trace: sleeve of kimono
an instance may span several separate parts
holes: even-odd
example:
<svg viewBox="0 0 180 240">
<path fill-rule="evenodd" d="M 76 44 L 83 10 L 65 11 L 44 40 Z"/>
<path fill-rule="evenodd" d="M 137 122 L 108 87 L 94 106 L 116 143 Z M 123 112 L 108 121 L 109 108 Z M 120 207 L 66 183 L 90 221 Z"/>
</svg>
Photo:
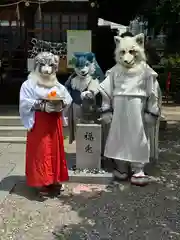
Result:
<svg viewBox="0 0 180 240">
<path fill-rule="evenodd" d="M 106 77 L 111 73 L 111 69 L 110 69 L 106 71 L 105 76 Z"/>
<path fill-rule="evenodd" d="M 66 88 L 66 86 L 65 88 L 62 84 L 62 86 L 63 90 L 62 88 L 63 92 L 64 100 L 63 99 L 65 106 L 64 111 L 65 115 L 72 102 L 72 100 L 71 96 Z"/>
<path fill-rule="evenodd" d="M 154 76 L 153 76 L 149 79 L 148 90 L 148 97 L 146 110 L 147 112 L 148 113 L 155 117 L 159 117 L 161 113 L 161 104 L 162 98 L 161 91 L 159 85 L 159 84 L 156 77 Z"/>
<path fill-rule="evenodd" d="M 102 96 L 102 108 L 104 111 L 113 107 L 112 104 L 112 79 L 111 79 L 112 77 L 110 73 L 100 85 L 100 89 L 99 90 Z"/>
<path fill-rule="evenodd" d="M 100 85 L 100 88 L 110 97 L 108 98 L 112 98 L 112 77 L 113 77 L 110 73 Z"/>
<path fill-rule="evenodd" d="M 69 77 L 67 81 L 65 82 L 65 86 L 68 91 L 69 91 L 69 90 L 71 87 L 71 82 L 72 78 L 76 77 L 75 76 L 75 73 L 72 73 Z"/>
<path fill-rule="evenodd" d="M 31 129 L 34 123 L 34 120 L 32 108 L 36 101 L 34 97 L 33 90 L 29 85 L 27 80 L 22 85 L 20 91 L 19 107 L 19 111 L 22 122 L 25 128 L 30 129 Z"/>
</svg>

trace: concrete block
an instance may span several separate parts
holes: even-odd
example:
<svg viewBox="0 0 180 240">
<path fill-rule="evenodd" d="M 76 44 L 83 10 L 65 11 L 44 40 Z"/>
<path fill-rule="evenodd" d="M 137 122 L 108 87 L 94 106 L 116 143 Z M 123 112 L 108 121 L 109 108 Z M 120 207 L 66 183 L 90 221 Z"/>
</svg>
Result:
<svg viewBox="0 0 180 240">
<path fill-rule="evenodd" d="M 104 173 L 99 173 L 95 174 L 89 173 L 79 172 L 77 173 L 73 171 L 69 170 L 69 182 L 79 183 L 90 184 L 100 184 L 107 185 L 111 183 L 113 179 L 113 174 L 111 173 L 106 172 Z"/>
<path fill-rule="evenodd" d="M 0 116 L 0 126 L 22 126 L 22 124 L 19 116 L 8 116 L 7 114 L 4 116 Z"/>
<path fill-rule="evenodd" d="M 7 137 L 26 137 L 27 133 L 27 130 L 22 126 L 0 126 L 0 136 Z"/>
</svg>

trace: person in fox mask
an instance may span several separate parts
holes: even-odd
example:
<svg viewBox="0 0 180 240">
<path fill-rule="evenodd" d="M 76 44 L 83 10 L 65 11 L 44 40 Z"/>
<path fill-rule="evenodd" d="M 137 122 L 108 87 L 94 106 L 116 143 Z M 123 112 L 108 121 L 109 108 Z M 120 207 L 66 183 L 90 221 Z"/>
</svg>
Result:
<svg viewBox="0 0 180 240">
<path fill-rule="evenodd" d="M 127 180 L 130 178 L 131 183 L 140 186 L 148 184 L 150 179 L 145 172 L 145 166 L 151 161 L 157 161 L 158 157 L 158 140 L 159 124 L 161 113 L 161 109 L 162 97 L 160 88 L 157 79 L 158 75 L 147 63 L 144 45 L 144 34 L 139 34 L 133 37 L 128 33 L 123 36 L 115 36 L 114 39 L 116 44 L 115 55 L 116 65 L 108 71 L 106 73 L 106 78 L 100 85 L 101 93 L 105 92 L 109 97 L 109 101 L 106 97 L 106 106 L 110 105 L 113 109 L 112 120 L 105 147 L 104 156 L 108 159 L 113 159 L 115 164 L 115 168 L 113 172 L 115 178 L 119 180 Z"/>
<path fill-rule="evenodd" d="M 114 37 L 116 45 L 115 52 L 116 65 L 108 72 L 107 77 L 101 84 L 101 86 L 110 97 L 113 107 L 113 114 L 112 121 L 104 153 L 107 158 L 115 159 L 116 167 L 114 171 L 114 176 L 121 180 L 131 179 L 131 183 L 137 185 L 145 185 L 149 183 L 149 178 L 145 173 L 144 168 L 151 158 L 155 161 L 158 157 L 158 137 L 159 121 L 161 113 L 161 91 L 157 79 L 158 74 L 147 64 L 144 45 L 144 34 L 139 34 L 133 37 L 131 36 L 116 36 Z"/>
<path fill-rule="evenodd" d="M 42 196 L 50 194 L 56 190 L 60 190 L 62 186 L 61 183 L 68 180 L 68 173 L 64 150 L 63 135 L 63 130 L 62 126 L 63 118 L 62 112 L 68 109 L 72 101 L 71 97 L 65 87 L 59 83 L 56 77 L 56 73 L 58 69 L 59 58 L 51 53 L 47 52 L 42 52 L 37 55 L 34 60 L 34 70 L 29 75 L 27 80 L 22 85 L 20 91 L 20 99 L 19 110 L 21 119 L 24 126 L 27 130 L 26 157 L 26 180 L 28 186 L 35 187 Z"/>
</svg>

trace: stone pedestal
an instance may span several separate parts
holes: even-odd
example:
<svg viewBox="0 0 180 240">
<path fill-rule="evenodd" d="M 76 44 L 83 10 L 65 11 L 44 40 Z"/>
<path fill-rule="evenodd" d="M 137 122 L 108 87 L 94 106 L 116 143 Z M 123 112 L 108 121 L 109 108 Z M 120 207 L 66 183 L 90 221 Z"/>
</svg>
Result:
<svg viewBox="0 0 180 240">
<path fill-rule="evenodd" d="M 95 124 L 77 124 L 76 137 L 76 167 L 79 169 L 100 169 L 101 167 L 101 125 Z"/>
<path fill-rule="evenodd" d="M 160 121 L 160 130 L 166 130 L 167 126 L 167 121 L 165 117 L 166 116 L 161 116 Z"/>
</svg>

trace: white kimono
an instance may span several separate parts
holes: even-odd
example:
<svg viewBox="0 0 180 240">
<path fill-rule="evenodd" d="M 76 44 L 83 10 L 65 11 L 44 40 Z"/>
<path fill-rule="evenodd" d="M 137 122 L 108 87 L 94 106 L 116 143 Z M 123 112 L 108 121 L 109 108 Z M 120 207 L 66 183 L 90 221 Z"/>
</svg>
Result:
<svg viewBox="0 0 180 240">
<path fill-rule="evenodd" d="M 35 121 L 35 112 L 31 110 L 36 100 L 47 98 L 48 94 L 52 91 L 56 91 L 57 95 L 62 98 L 65 104 L 66 104 L 66 108 L 63 110 L 65 111 L 68 109 L 72 101 L 72 99 L 68 92 L 64 86 L 58 82 L 57 81 L 56 86 L 55 86 L 51 88 L 47 88 L 37 85 L 34 79 L 30 79 L 32 78 L 30 76 L 22 85 L 20 91 L 20 98 L 19 111 L 21 119 L 22 122 L 25 128 L 29 130 L 33 128 Z"/>
<path fill-rule="evenodd" d="M 125 161 L 144 164 L 149 162 L 149 156 L 156 157 L 157 153 L 157 141 L 150 140 L 150 138 L 157 138 L 157 130 L 156 132 L 158 118 L 148 115 L 149 119 L 156 119 L 154 125 L 145 121 L 145 116 L 147 120 L 147 115 L 144 110 L 159 117 L 160 113 L 160 101 L 157 97 L 161 98 L 158 83 L 156 79 L 158 74 L 145 63 L 143 63 L 134 69 L 128 70 L 117 64 L 113 67 L 105 80 L 101 84 L 102 89 L 109 95 L 114 111 L 111 125 L 106 144 L 104 155 L 108 158 Z M 152 154 L 150 154 L 150 146 L 151 150 Z"/>
</svg>

